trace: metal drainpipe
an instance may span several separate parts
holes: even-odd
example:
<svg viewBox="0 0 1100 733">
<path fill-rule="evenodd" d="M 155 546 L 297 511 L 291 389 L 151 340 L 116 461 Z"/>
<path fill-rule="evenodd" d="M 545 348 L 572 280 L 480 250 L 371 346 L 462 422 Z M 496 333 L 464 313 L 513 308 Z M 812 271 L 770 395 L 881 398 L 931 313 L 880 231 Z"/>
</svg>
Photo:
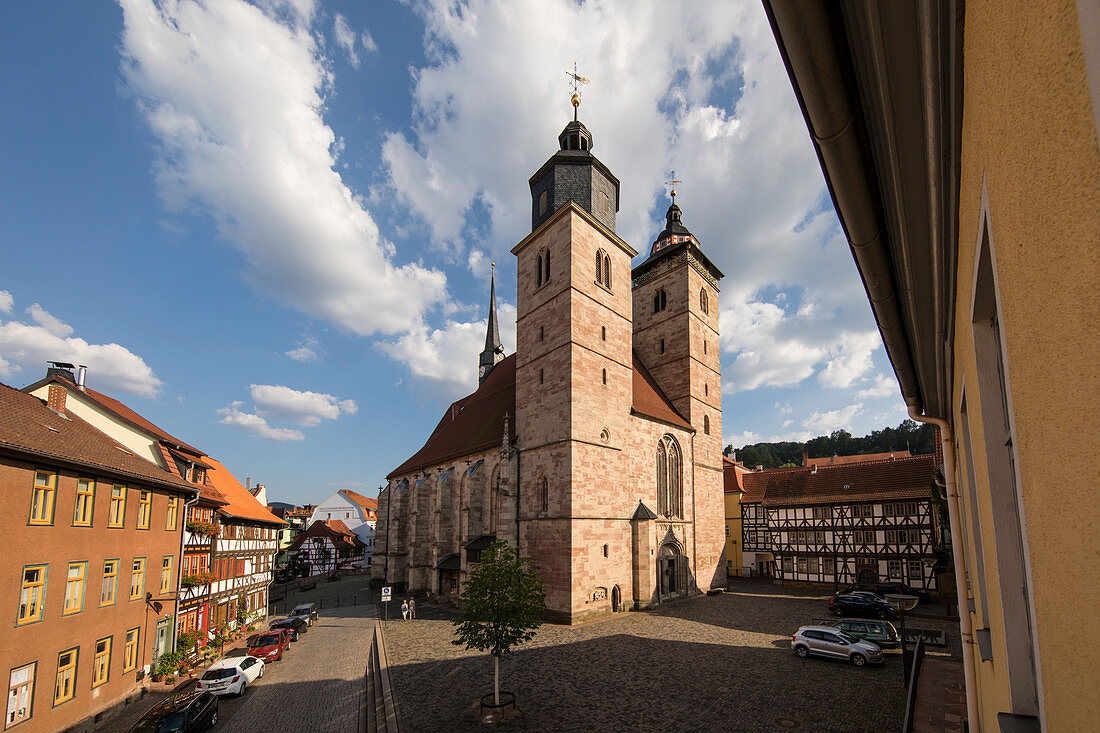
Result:
<svg viewBox="0 0 1100 733">
<path fill-rule="evenodd" d="M 691 451 L 693 484 L 692 487 L 692 532 L 693 562 L 695 570 L 695 584 L 698 589 L 699 586 L 698 578 L 699 566 L 699 560 L 697 552 L 697 533 L 699 524 L 696 509 L 697 479 L 694 444 L 695 433 L 693 432 L 690 439 Z M 682 500 L 682 486 L 681 488 L 681 502 Z M 707 591 L 710 587 L 708 581 Z"/>
<path fill-rule="evenodd" d="M 520 450 L 518 446 L 518 435 L 514 443 L 514 448 L 516 455 L 516 510 L 517 550 L 517 556 L 519 556 L 521 544 L 520 523 L 520 488 L 521 484 L 520 459 Z"/>
<path fill-rule="evenodd" d="M 199 499 L 199 495 L 197 492 L 193 500 L 184 502 L 182 517 L 180 520 L 181 527 L 180 542 L 180 548 L 178 556 L 177 571 L 176 596 L 175 606 L 174 610 L 172 631 L 173 635 L 172 650 L 176 652 L 176 648 L 178 633 L 178 620 L 180 609 L 182 590 L 181 582 L 182 580 L 182 569 L 188 509 L 196 504 Z"/>
<path fill-rule="evenodd" d="M 916 406 L 908 405 L 908 414 L 914 421 L 935 425 L 941 430 L 941 442 L 944 459 L 944 473 L 952 546 L 952 555 L 955 574 L 958 612 L 962 645 L 968 723 L 970 731 L 980 731 L 973 656 L 974 640 L 970 617 L 965 605 L 966 597 L 966 570 L 963 555 L 963 539 L 961 535 L 961 523 L 955 469 L 955 455 L 951 425 L 946 419 L 922 415 Z"/>
</svg>

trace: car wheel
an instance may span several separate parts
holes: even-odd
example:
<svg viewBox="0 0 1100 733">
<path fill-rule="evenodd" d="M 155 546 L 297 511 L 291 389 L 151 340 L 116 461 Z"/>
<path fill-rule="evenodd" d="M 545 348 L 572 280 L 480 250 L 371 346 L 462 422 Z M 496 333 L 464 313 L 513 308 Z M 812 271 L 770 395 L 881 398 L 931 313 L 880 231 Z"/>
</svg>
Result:
<svg viewBox="0 0 1100 733">
<path fill-rule="evenodd" d="M 247 686 L 246 680 L 242 680 L 238 691 L 236 696 L 242 696 L 244 693 Z"/>
<path fill-rule="evenodd" d="M 262 678 L 264 676 L 265 668 L 266 667 L 261 667 L 258 677 Z"/>
<path fill-rule="evenodd" d="M 795 647 L 795 651 L 798 656 L 803 659 L 808 657 L 809 653 L 808 648 L 804 646 L 800 645 Z"/>
<path fill-rule="evenodd" d="M 866 663 L 866 658 L 861 654 L 857 653 L 852 655 L 851 661 L 855 666 L 860 667 L 864 666 Z"/>
<path fill-rule="evenodd" d="M 218 714 L 217 709 L 215 708 L 212 714 L 210 722 L 209 727 L 213 727 L 217 724 Z"/>
</svg>

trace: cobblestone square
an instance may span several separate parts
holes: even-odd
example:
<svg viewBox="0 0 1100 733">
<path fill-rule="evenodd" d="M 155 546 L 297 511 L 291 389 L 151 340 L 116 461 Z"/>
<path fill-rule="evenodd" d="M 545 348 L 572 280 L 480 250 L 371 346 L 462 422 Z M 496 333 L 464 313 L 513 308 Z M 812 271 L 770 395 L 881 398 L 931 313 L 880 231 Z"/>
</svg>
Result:
<svg viewBox="0 0 1100 733">
<path fill-rule="evenodd" d="M 900 730 L 906 697 L 898 652 L 889 653 L 883 665 L 859 668 L 837 661 L 815 658 L 800 660 L 790 651 L 789 638 L 798 627 L 826 615 L 827 590 L 781 587 L 762 581 L 736 581 L 730 593 L 679 602 L 653 613 L 628 613 L 577 627 L 543 626 L 535 639 L 501 660 L 501 687 L 516 693 L 521 716 L 497 729 L 515 731 L 681 731 L 686 730 L 759 731 L 782 730 L 849 731 Z M 477 700 L 492 689 L 492 658 L 452 645 L 453 625 L 441 614 L 422 606 L 423 617 L 412 622 L 390 621 L 384 627 L 400 723 L 404 731 L 459 731 L 479 729 Z"/>
</svg>

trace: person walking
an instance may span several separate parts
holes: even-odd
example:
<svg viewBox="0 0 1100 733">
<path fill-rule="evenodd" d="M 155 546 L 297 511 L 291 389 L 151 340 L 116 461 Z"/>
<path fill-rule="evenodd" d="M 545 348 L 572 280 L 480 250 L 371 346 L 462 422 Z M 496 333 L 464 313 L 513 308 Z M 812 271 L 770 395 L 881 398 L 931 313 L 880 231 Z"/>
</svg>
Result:
<svg viewBox="0 0 1100 733">
<path fill-rule="evenodd" d="M 409 619 L 415 619 L 416 615 L 415 600 L 413 599 L 409 599 Z"/>
<path fill-rule="evenodd" d="M 402 618 L 407 621 L 409 617 L 409 604 L 407 600 L 403 602 L 401 609 Z"/>
</svg>

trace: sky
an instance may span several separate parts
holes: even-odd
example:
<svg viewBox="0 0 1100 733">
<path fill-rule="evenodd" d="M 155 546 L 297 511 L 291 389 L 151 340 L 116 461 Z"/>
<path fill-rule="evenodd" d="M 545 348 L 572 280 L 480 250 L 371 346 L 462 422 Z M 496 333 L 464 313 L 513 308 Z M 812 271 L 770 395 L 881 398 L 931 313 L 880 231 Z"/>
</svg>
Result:
<svg viewBox="0 0 1100 733">
<path fill-rule="evenodd" d="M 0 255 L 0 382 L 20 388 L 43 377 L 48 359 L 87 364 L 89 386 L 121 400 L 160 427 L 222 461 L 239 478 L 267 484 L 269 500 L 315 504 L 341 487 L 375 496 L 386 475 L 422 445 L 448 403 L 473 391 L 487 320 L 490 263 L 495 261 L 501 337 L 509 354 L 515 346 L 515 259 L 508 251 L 530 231 L 528 178 L 557 148 L 557 135 L 572 115 L 568 69 L 587 77 L 578 114 L 593 135 L 593 151 L 622 181 L 617 233 L 644 256 L 663 224 L 673 170 L 685 224 L 722 272 L 720 311 L 724 443 L 736 445 L 765 440 L 804 440 L 842 428 L 858 435 L 905 420 L 904 405 L 760 2 L 532 1 L 121 0 L 117 3 L 7 3 L 0 16 Z"/>
</svg>

